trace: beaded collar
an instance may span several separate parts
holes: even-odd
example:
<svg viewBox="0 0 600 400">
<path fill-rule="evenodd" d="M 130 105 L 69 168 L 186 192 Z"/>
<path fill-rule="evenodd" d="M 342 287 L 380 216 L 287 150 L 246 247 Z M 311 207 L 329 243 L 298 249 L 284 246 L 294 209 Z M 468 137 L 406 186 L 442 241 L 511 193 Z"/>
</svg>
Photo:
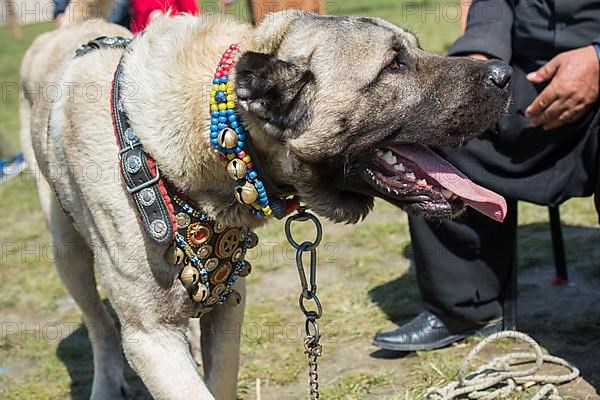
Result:
<svg viewBox="0 0 600 400">
<path fill-rule="evenodd" d="M 245 148 L 246 144 L 250 139 L 235 110 L 237 97 L 230 76 L 234 69 L 241 47 L 237 44 L 231 44 L 223 54 L 215 72 L 209 101 L 211 118 L 210 131 L 210 140 L 216 154 L 227 169 L 228 175 L 235 180 L 235 196 L 238 202 L 252 206 L 252 212 L 257 218 L 269 217 L 274 214 L 278 218 L 282 218 L 299 207 L 299 201 L 295 198 L 284 199 L 274 196 L 270 199 L 266 191 L 265 185 L 260 178 L 256 167 L 249 152 Z"/>
<path fill-rule="evenodd" d="M 257 246 L 258 240 L 257 235 L 245 228 L 229 227 L 223 226 L 212 219 L 203 211 L 197 209 L 184 200 L 161 174 L 159 169 L 152 157 L 145 151 L 143 145 L 131 126 L 126 112 L 121 89 L 121 79 L 126 51 L 121 58 L 114 75 L 111 93 L 111 111 L 116 140 L 119 148 L 118 158 L 120 162 L 122 181 L 135 204 L 139 219 L 149 238 L 159 245 L 170 245 L 165 254 L 166 259 L 177 271 L 180 281 L 187 290 L 191 299 L 200 306 L 201 314 L 218 304 L 238 305 L 241 300 L 241 295 L 232 289 L 239 276 L 246 276 L 251 272 L 251 265 L 244 259 L 247 249 Z M 127 47 L 129 40 L 118 38 L 103 38 L 93 40 L 83 46 L 76 56 L 83 56 L 94 49 L 101 48 Z"/>
<path fill-rule="evenodd" d="M 192 300 L 205 308 L 209 308 L 217 304 L 238 305 L 241 298 L 240 294 L 232 289 L 238 278 L 247 276 L 251 271 L 251 265 L 244 259 L 247 249 L 257 246 L 258 240 L 257 235 L 246 228 L 226 227 L 214 221 L 204 212 L 198 210 L 169 190 L 173 205 L 177 230 L 175 234 L 174 242 L 166 254 L 167 261 L 173 265 L 178 266 L 183 265 L 179 276 L 181 281 L 191 295 Z"/>
</svg>

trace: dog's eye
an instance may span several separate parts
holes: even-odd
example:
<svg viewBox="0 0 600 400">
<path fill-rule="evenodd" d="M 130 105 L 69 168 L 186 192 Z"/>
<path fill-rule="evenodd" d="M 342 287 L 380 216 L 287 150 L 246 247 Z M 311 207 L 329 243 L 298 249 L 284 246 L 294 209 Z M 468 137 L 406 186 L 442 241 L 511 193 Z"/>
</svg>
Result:
<svg viewBox="0 0 600 400">
<path fill-rule="evenodd" d="M 406 64 L 402 61 L 397 58 L 394 58 L 390 64 L 388 64 L 387 68 L 392 71 L 397 71 L 401 70 L 406 67 Z"/>
</svg>

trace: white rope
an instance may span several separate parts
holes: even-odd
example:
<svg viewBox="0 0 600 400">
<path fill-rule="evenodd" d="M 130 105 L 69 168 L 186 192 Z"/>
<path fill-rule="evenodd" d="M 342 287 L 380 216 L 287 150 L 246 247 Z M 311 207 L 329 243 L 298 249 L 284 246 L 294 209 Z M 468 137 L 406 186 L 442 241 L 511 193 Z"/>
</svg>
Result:
<svg viewBox="0 0 600 400">
<path fill-rule="evenodd" d="M 458 380 L 453 381 L 442 387 L 434 387 L 427 389 L 424 395 L 424 400 L 439 400 L 470 399 L 489 400 L 507 398 L 515 390 L 524 390 L 536 385 L 544 385 L 530 400 L 563 400 L 555 386 L 569 382 L 579 377 L 579 370 L 562 358 L 543 354 L 541 349 L 535 340 L 523 333 L 514 331 L 503 331 L 489 336 L 474 347 L 464 360 L 458 373 Z M 488 344 L 503 338 L 511 338 L 525 342 L 532 348 L 533 352 L 513 352 L 496 358 L 471 373 L 467 374 L 474 359 Z M 562 375 L 545 375 L 537 374 L 545 363 L 558 365 L 570 371 Z M 534 363 L 529 369 L 518 369 L 517 367 Z"/>
</svg>

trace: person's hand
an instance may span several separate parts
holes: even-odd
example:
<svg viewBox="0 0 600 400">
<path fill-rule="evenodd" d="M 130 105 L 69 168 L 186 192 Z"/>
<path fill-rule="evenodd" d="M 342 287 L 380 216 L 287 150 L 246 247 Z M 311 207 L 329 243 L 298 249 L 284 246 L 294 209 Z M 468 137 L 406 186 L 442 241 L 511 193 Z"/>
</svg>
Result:
<svg viewBox="0 0 600 400">
<path fill-rule="evenodd" d="M 527 79 L 531 82 L 537 84 L 550 80 L 548 86 L 543 90 L 526 110 L 525 114 L 533 127 L 543 126 L 546 130 L 557 128 L 565 124 L 573 122 L 581 118 L 598 99 L 600 75 L 600 65 L 594 46 L 585 47 L 560 53 L 539 69 L 527 75 Z"/>
</svg>

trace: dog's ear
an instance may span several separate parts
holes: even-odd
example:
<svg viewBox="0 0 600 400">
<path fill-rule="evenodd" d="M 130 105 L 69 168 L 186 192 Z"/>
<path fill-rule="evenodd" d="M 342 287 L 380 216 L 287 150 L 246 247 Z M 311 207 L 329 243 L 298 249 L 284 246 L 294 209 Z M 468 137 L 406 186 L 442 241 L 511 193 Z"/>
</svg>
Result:
<svg viewBox="0 0 600 400">
<path fill-rule="evenodd" d="M 236 65 L 236 84 L 239 103 L 243 109 L 262 123 L 265 132 L 282 139 L 295 137 L 304 123 L 309 120 L 312 101 L 315 89 L 315 80 L 314 76 L 308 67 L 308 62 L 303 61 L 293 62 L 283 61 L 272 55 L 252 52 L 247 52 L 241 56 Z"/>
</svg>

